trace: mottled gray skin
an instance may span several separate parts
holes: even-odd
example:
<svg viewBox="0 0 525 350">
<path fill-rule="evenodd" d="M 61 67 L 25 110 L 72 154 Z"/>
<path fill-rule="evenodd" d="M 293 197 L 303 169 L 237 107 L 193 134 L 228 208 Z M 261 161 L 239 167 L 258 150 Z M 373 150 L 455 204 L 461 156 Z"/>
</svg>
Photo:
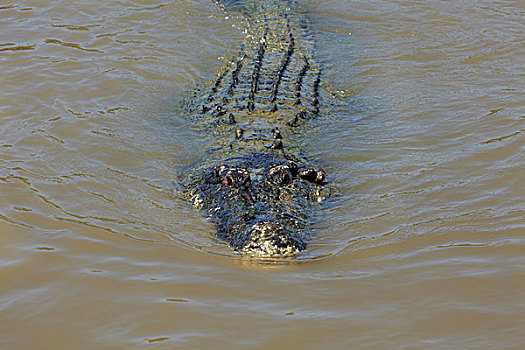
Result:
<svg viewBox="0 0 525 350">
<path fill-rule="evenodd" d="M 293 256 L 305 249 L 313 214 L 320 201 L 328 195 L 324 171 L 307 160 L 300 148 L 302 141 L 301 128 L 310 126 L 319 113 L 320 68 L 314 57 L 314 44 L 307 18 L 300 7 L 292 0 L 231 0 L 220 3 L 228 11 L 234 11 L 244 17 L 246 37 L 239 56 L 221 72 L 211 86 L 195 96 L 189 104 L 190 114 L 194 119 L 196 127 L 215 136 L 217 145 L 207 151 L 207 156 L 184 173 L 183 184 L 193 205 L 204 212 L 216 226 L 218 236 L 239 252 L 265 257 Z"/>
</svg>

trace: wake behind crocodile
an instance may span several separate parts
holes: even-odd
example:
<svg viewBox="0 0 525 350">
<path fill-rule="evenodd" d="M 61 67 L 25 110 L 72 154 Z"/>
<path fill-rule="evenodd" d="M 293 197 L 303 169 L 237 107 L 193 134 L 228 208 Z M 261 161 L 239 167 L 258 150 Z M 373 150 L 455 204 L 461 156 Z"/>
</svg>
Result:
<svg viewBox="0 0 525 350">
<path fill-rule="evenodd" d="M 212 135 L 216 142 L 206 153 L 206 157 L 185 171 L 182 180 L 185 195 L 195 207 L 203 211 L 216 226 L 216 235 L 230 245 L 235 250 L 244 254 L 266 257 L 294 256 L 304 250 L 310 237 L 314 212 L 329 194 L 325 172 L 305 157 L 299 145 L 302 127 L 313 122 L 320 115 L 320 87 L 321 71 L 314 54 L 314 40 L 305 12 L 294 0 L 244 0 L 219 2 L 228 11 L 237 11 L 244 19 L 246 36 L 239 55 L 219 73 L 216 80 L 196 94 L 188 106 L 188 112 L 197 128 Z"/>
</svg>

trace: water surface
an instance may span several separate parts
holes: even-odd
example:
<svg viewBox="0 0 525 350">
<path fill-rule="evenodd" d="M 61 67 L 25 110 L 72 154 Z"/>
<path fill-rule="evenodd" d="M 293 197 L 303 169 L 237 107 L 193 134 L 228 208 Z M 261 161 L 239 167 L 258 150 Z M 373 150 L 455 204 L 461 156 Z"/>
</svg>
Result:
<svg viewBox="0 0 525 350">
<path fill-rule="evenodd" d="M 525 8 L 520 1 L 301 1 L 310 14 L 324 74 L 325 114 L 304 145 L 307 154 L 321 163 L 340 192 L 320 213 L 308 251 L 298 259 L 278 264 L 259 264 L 237 258 L 224 244 L 212 237 L 213 227 L 176 195 L 177 172 L 201 156 L 208 139 L 190 127 L 179 105 L 199 83 L 213 78 L 224 62 L 236 54 L 243 37 L 237 20 L 207 0 L 167 1 L 37 1 L 14 1 L 0 6 L 0 336 L 1 349 L 269 348 L 329 349 L 520 349 L 525 342 L 522 324 L 525 317 L 525 159 L 525 29 Z"/>
</svg>

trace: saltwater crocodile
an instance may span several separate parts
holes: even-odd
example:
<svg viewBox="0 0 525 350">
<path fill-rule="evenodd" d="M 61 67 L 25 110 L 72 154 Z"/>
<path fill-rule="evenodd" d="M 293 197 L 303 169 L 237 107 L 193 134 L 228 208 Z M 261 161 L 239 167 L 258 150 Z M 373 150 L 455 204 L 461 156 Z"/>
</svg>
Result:
<svg viewBox="0 0 525 350">
<path fill-rule="evenodd" d="M 314 56 L 314 42 L 306 14 L 294 0 L 230 0 L 217 2 L 227 10 L 236 11 L 244 18 L 246 38 L 239 55 L 223 69 L 209 88 L 195 94 L 188 107 L 197 127 L 214 135 L 217 143 L 208 150 L 205 158 L 186 171 L 182 181 L 187 195 L 195 207 L 204 211 L 216 227 L 218 236 L 239 252 L 266 257 L 292 256 L 305 249 L 314 210 L 328 194 L 324 171 L 308 161 L 299 147 L 302 142 L 300 130 L 311 125 L 320 112 L 320 67 Z"/>
</svg>

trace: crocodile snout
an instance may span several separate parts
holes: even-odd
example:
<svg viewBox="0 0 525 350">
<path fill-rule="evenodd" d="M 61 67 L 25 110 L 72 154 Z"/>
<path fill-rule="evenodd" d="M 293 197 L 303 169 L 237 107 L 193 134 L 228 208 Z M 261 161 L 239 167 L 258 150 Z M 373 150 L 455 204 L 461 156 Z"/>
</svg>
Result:
<svg viewBox="0 0 525 350">
<path fill-rule="evenodd" d="M 245 245 L 242 250 L 245 252 L 261 256 L 261 257 L 282 256 L 292 256 L 297 254 L 304 249 L 305 244 L 298 238 L 285 232 L 285 230 L 279 221 L 272 220 L 263 220 L 253 224 L 249 230 L 248 242 Z"/>
</svg>

